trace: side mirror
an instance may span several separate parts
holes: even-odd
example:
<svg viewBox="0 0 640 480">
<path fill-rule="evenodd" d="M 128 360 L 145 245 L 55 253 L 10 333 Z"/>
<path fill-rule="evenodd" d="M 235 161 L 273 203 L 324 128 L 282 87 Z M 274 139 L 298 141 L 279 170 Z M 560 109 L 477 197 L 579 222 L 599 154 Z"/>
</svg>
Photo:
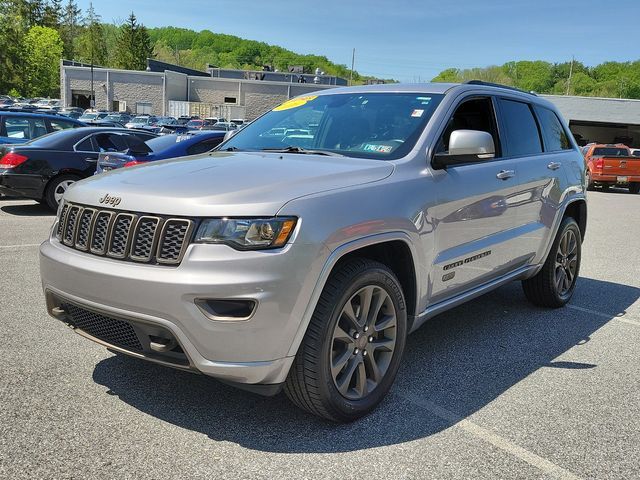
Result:
<svg viewBox="0 0 640 480">
<path fill-rule="evenodd" d="M 450 134 L 449 147 L 449 151 L 445 153 L 438 153 L 434 155 L 432 164 L 435 169 L 443 169 L 450 165 L 463 164 L 477 161 L 483 159 L 493 158 L 495 155 L 495 147 L 492 135 L 485 131 L 471 130 L 455 130 Z"/>
</svg>

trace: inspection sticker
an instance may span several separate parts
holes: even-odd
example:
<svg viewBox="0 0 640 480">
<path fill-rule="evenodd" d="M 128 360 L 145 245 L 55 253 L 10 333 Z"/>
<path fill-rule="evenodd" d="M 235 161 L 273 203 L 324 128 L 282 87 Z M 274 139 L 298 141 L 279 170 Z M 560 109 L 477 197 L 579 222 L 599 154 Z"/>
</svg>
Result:
<svg viewBox="0 0 640 480">
<path fill-rule="evenodd" d="M 303 97 L 295 98 L 287 101 L 277 107 L 272 110 L 274 111 L 282 111 L 295 108 L 302 106 L 311 101 L 317 98 L 317 96 L 305 96 Z"/>
<path fill-rule="evenodd" d="M 416 109 L 412 111 L 411 117 L 415 117 L 417 118 L 422 116 L 424 112 L 424 110 L 422 109 Z"/>
<path fill-rule="evenodd" d="M 386 145 L 378 145 L 366 144 L 363 146 L 363 150 L 366 151 L 374 152 L 379 153 L 390 153 L 392 150 L 392 146 Z"/>
</svg>

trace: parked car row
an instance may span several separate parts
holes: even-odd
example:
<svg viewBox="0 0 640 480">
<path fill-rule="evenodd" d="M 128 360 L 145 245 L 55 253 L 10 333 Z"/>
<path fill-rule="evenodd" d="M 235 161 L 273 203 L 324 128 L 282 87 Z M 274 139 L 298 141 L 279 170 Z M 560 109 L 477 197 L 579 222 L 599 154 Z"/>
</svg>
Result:
<svg viewBox="0 0 640 480">
<path fill-rule="evenodd" d="M 55 210 L 68 187 L 77 181 L 95 174 L 121 167 L 137 165 L 152 161 L 202 153 L 211 150 L 223 141 L 226 131 L 207 131 L 159 136 L 151 131 L 99 126 L 97 127 L 72 128 L 42 136 L 24 144 L 0 146 L 0 194 L 34 199 Z M 53 120 L 45 125 L 55 125 Z"/>
</svg>

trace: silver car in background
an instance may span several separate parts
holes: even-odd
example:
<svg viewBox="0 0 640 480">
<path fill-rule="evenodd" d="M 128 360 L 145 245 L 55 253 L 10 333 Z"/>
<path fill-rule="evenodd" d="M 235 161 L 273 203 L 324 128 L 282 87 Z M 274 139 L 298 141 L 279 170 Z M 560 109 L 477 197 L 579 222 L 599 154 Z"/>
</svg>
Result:
<svg viewBox="0 0 640 480">
<path fill-rule="evenodd" d="M 565 123 L 553 105 L 535 95 L 500 86 L 473 82 L 464 84 L 387 85 L 331 89 L 289 100 L 248 125 L 220 146 L 219 151 L 119 170 L 78 182 L 66 192 L 49 239 L 40 248 L 41 275 L 49 313 L 110 350 L 178 368 L 199 372 L 240 387 L 271 395 L 283 389 L 296 406 L 333 421 L 351 421 L 373 410 L 390 388 L 400 365 L 407 335 L 433 316 L 513 280 L 522 281 L 526 297 L 535 304 L 556 309 L 569 301 L 576 285 L 587 218 L 583 159 Z"/>
</svg>

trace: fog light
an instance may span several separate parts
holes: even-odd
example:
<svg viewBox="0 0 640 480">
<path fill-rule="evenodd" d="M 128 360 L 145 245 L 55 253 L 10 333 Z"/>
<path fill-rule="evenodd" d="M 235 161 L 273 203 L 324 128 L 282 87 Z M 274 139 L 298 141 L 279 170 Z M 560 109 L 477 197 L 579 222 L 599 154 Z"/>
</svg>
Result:
<svg viewBox="0 0 640 480">
<path fill-rule="evenodd" d="M 196 299 L 195 303 L 204 314 L 210 319 L 220 321 L 238 321 L 247 320 L 252 317 L 257 305 L 256 300 L 232 299 Z"/>
</svg>

